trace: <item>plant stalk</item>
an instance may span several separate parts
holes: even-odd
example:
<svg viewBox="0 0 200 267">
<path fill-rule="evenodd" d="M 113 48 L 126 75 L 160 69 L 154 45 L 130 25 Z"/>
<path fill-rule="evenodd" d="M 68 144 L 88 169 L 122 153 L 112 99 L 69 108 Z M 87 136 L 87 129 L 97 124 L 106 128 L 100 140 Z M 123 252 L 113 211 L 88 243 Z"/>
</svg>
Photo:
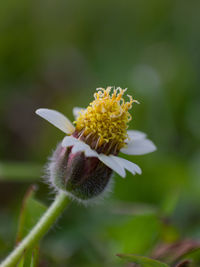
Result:
<svg viewBox="0 0 200 267">
<path fill-rule="evenodd" d="M 62 192 L 60 192 L 56 197 L 54 201 L 30 232 L 17 246 L 0 265 L 0 267 L 12 267 L 16 266 L 16 265 L 22 257 L 24 253 L 34 247 L 38 242 L 47 232 L 55 222 L 61 214 L 67 205 L 69 201 L 68 197 L 67 197 L 66 193 Z"/>
</svg>

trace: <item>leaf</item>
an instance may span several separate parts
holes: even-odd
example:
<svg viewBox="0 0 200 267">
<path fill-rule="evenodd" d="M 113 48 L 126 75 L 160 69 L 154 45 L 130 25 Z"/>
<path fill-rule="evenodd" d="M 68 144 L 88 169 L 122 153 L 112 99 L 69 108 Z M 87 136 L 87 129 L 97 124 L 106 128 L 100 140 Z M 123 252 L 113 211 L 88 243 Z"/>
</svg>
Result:
<svg viewBox="0 0 200 267">
<path fill-rule="evenodd" d="M 23 267 L 28 267 L 28 266 L 32 267 L 36 267 L 38 264 L 39 251 L 38 247 L 35 247 L 35 248 L 30 251 L 29 251 L 25 254 L 23 263 Z"/>
<path fill-rule="evenodd" d="M 144 215 L 138 215 L 134 216 L 130 215 L 123 220 L 116 220 L 116 223 L 111 226 L 108 230 L 108 234 L 111 239 L 116 242 L 117 250 L 123 253 L 128 253 L 133 250 L 137 254 L 145 254 L 149 249 L 153 247 L 162 229 L 160 220 L 158 218 L 157 214 L 146 214 Z"/>
<path fill-rule="evenodd" d="M 188 265 L 189 267 L 191 262 L 191 266 L 199 266 L 200 262 L 200 248 L 198 242 L 196 241 L 193 241 L 194 242 L 193 247 L 191 247 L 182 255 L 181 256 L 179 259 L 183 261 L 183 263 L 181 261 L 179 264 L 181 267 L 182 265 L 180 264 L 182 264 L 186 261 L 185 265 L 186 264 L 188 260 Z M 196 246 L 195 243 L 195 242 L 196 242 Z M 177 267 L 178 267 L 178 265 L 176 266 Z"/>
<path fill-rule="evenodd" d="M 38 266 L 39 258 L 39 248 L 37 247 L 35 248 L 34 248 L 32 257 L 31 266 L 31 267 L 35 267 Z"/>
<path fill-rule="evenodd" d="M 128 260 L 126 261 L 131 262 L 141 265 L 141 267 L 170 267 L 166 264 L 161 262 L 147 257 L 131 254 L 118 254 L 116 255 L 123 259 Z"/>
<path fill-rule="evenodd" d="M 37 246 L 36 248 L 35 248 L 31 250 L 26 252 L 19 264 L 18 263 L 17 267 L 34 267 L 38 266 L 39 250 Z"/>
<path fill-rule="evenodd" d="M 31 186 L 27 192 L 25 196 L 23 201 L 19 220 L 19 224 L 17 236 L 17 243 L 21 241 L 29 232 L 32 228 L 38 221 L 39 218 L 43 215 L 46 210 L 46 206 L 34 198 L 34 195 L 36 188 L 35 186 Z M 36 267 L 37 265 L 39 253 L 39 244 L 32 249 L 32 250 L 25 252 L 24 256 L 20 262 L 18 266 L 19 267 Z"/>
<path fill-rule="evenodd" d="M 33 252 L 31 251 L 27 251 L 24 256 L 23 259 L 23 267 L 27 267 L 25 266 L 30 267 L 31 267 L 32 256 Z"/>
<path fill-rule="evenodd" d="M 174 267 L 189 267 L 191 262 L 190 260 L 185 260 L 180 262 Z"/>
<path fill-rule="evenodd" d="M 0 162 L 0 180 L 11 181 L 33 181 L 39 178 L 41 175 L 42 166 L 38 164 L 30 163 L 25 163 L 7 162 Z"/>
<path fill-rule="evenodd" d="M 20 211 L 19 225 L 17 237 L 17 242 L 20 242 L 28 233 L 31 229 L 37 222 L 38 220 L 43 214 L 46 210 L 46 206 L 34 198 L 34 193 L 36 189 L 36 185 L 35 187 L 34 185 L 30 187 L 25 196 L 22 204 L 21 213 Z"/>
</svg>

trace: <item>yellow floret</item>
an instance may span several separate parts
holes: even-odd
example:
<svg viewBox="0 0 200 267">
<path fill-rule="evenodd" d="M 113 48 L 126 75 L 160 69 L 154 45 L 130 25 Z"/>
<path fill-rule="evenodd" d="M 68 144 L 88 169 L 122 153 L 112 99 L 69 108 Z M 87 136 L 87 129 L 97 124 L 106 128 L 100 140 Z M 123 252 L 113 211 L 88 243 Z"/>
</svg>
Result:
<svg viewBox="0 0 200 267">
<path fill-rule="evenodd" d="M 115 88 L 111 94 L 111 86 L 106 89 L 102 88 L 98 88 L 96 93 L 94 95 L 95 100 L 89 104 L 86 110 L 82 110 L 79 114 L 79 116 L 75 122 L 77 131 L 82 131 L 83 135 L 86 136 L 91 135 L 91 134 L 96 136 L 98 141 L 97 146 L 101 146 L 102 144 L 111 142 L 113 144 L 117 144 L 120 148 L 124 146 L 124 142 L 127 137 L 127 133 L 128 123 L 131 119 L 131 115 L 128 111 L 132 106 L 133 102 L 139 103 L 128 95 L 130 101 L 126 102 L 123 98 L 123 96 L 126 90 L 127 89 Z"/>
</svg>

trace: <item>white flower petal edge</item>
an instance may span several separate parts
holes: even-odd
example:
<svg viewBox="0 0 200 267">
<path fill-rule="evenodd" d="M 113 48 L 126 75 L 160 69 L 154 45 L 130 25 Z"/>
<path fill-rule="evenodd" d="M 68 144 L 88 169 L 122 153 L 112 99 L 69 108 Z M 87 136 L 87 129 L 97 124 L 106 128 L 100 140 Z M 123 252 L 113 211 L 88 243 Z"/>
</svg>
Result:
<svg viewBox="0 0 200 267">
<path fill-rule="evenodd" d="M 79 140 L 71 136 L 68 136 L 64 137 L 64 138 L 62 142 L 62 146 L 64 147 L 67 147 L 72 146 L 81 141 L 79 141 Z"/>
<path fill-rule="evenodd" d="M 64 115 L 57 111 L 49 109 L 41 108 L 36 110 L 36 114 L 38 115 L 52 124 L 58 128 L 62 131 L 67 134 L 69 134 L 73 133 L 75 129 L 71 122 L 67 119 Z"/>
<path fill-rule="evenodd" d="M 120 176 L 125 177 L 126 174 L 124 168 L 120 165 L 118 163 L 116 160 L 117 159 L 113 159 L 109 156 L 107 156 L 103 154 L 99 154 L 95 151 L 91 149 L 88 145 L 81 141 L 73 137 L 69 136 L 68 136 L 64 138 L 62 144 L 63 147 L 68 147 L 73 146 L 72 151 L 72 153 L 75 153 L 80 151 L 84 152 L 87 157 L 96 157 L 101 161 L 107 166 L 112 169 L 120 175 Z"/>
<path fill-rule="evenodd" d="M 141 174 L 142 172 L 139 166 L 127 160 L 113 155 L 109 155 L 109 156 L 103 154 L 99 154 L 95 151 L 91 149 L 88 145 L 81 141 L 71 136 L 68 136 L 63 139 L 62 146 L 64 147 L 68 147 L 73 146 L 72 151 L 72 153 L 80 152 L 84 152 L 87 157 L 96 157 L 106 165 L 117 173 L 122 177 L 125 178 L 126 174 L 125 169 L 129 170 L 134 176 L 136 173 Z"/>
<path fill-rule="evenodd" d="M 134 141 L 132 140 L 145 139 L 147 135 L 144 133 L 140 131 L 134 130 L 129 130 L 127 131 L 128 137 L 125 141 L 125 142 L 129 142 L 127 143 Z"/>
<path fill-rule="evenodd" d="M 128 146 L 123 148 L 119 151 L 125 154 L 132 155 L 141 155 L 145 154 L 150 153 L 156 150 L 156 147 L 153 142 L 148 139 L 137 139 L 133 141 L 128 143 L 127 145 Z"/>
<path fill-rule="evenodd" d="M 100 161 L 101 161 L 107 166 L 113 170 L 117 173 L 122 177 L 125 178 L 126 174 L 126 173 L 123 166 L 120 163 L 119 165 L 116 159 L 111 157 L 112 156 L 107 156 L 103 154 L 99 154 L 98 157 Z"/>
<path fill-rule="evenodd" d="M 75 153 L 80 151 L 81 152 L 85 152 L 85 155 L 88 157 L 98 157 L 98 153 L 90 148 L 87 144 L 71 136 L 67 136 L 63 139 L 62 144 L 63 147 L 68 147 L 73 146 L 72 151 L 72 153 Z"/>
<path fill-rule="evenodd" d="M 81 143 L 81 145 L 77 143 L 74 147 L 73 145 L 72 152 L 72 153 L 76 153 L 77 152 L 82 151 L 84 152 L 86 157 L 97 157 L 97 153 L 91 149 L 88 145 L 83 143 L 82 145 Z"/>
<path fill-rule="evenodd" d="M 78 107 L 74 107 L 73 110 L 73 114 L 76 120 L 79 115 L 79 113 L 81 110 L 85 110 L 85 108 Z"/>
<path fill-rule="evenodd" d="M 114 159 L 126 169 L 134 175 L 137 174 L 135 173 L 141 174 L 142 172 L 141 168 L 136 164 L 125 159 L 120 157 L 114 156 L 112 156 Z"/>
</svg>

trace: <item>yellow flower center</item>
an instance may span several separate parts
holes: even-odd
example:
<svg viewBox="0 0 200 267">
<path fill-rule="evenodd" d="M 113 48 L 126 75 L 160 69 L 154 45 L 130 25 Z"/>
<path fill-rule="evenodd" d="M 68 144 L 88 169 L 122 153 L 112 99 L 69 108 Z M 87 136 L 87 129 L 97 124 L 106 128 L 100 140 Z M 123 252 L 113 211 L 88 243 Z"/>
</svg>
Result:
<svg viewBox="0 0 200 267">
<path fill-rule="evenodd" d="M 94 95 L 95 100 L 89 104 L 86 110 L 82 110 L 79 114 L 78 118 L 75 122 L 76 126 L 76 132 L 80 133 L 79 138 L 83 136 L 87 141 L 92 135 L 93 141 L 95 138 L 95 149 L 103 145 L 110 144 L 111 147 L 117 147 L 118 150 L 125 145 L 125 140 L 127 137 L 127 133 L 128 123 L 132 118 L 128 110 L 131 109 L 133 102 L 139 103 L 128 95 L 129 101 L 125 102 L 123 98 L 126 89 L 116 88 L 111 94 L 111 86 L 106 89 L 102 88 L 98 88 L 96 93 Z"/>
</svg>

